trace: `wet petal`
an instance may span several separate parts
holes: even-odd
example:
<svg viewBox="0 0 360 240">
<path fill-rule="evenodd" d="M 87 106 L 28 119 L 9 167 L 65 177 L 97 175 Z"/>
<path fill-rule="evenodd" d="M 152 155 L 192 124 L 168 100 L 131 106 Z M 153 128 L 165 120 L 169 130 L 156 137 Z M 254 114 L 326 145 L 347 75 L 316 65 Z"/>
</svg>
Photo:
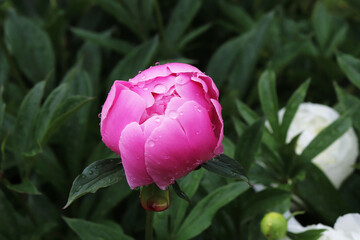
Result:
<svg viewBox="0 0 360 240">
<path fill-rule="evenodd" d="M 215 127 L 216 128 L 214 130 L 215 134 L 219 140 L 218 141 L 217 146 L 215 150 L 215 154 L 218 155 L 220 155 L 224 150 L 222 143 L 223 137 L 223 127 L 224 129 L 223 121 L 221 113 L 221 106 L 219 102 L 213 99 L 211 99 L 211 101 L 216 111 L 216 114 L 214 118 L 213 119 L 213 123 Z"/>
<path fill-rule="evenodd" d="M 120 153 L 118 144 L 122 130 L 124 129 L 126 125 L 132 122 L 139 122 L 140 119 L 146 107 L 146 102 L 137 94 L 129 90 L 119 88 L 115 90 L 112 89 L 106 102 L 103 107 L 101 125 L 101 133 L 103 142 L 112 150 L 119 155 Z"/>
<path fill-rule="evenodd" d="M 159 127 L 155 128 L 145 143 L 145 163 L 149 174 L 157 185 L 162 189 L 164 189 L 171 184 L 177 179 L 185 175 L 191 171 L 197 166 L 194 164 L 193 151 L 183 130 L 177 120 L 165 117 L 162 123 Z"/>
<path fill-rule="evenodd" d="M 127 180 L 129 185 L 132 189 L 136 187 L 141 186 L 147 185 L 153 182 L 152 178 L 148 174 L 146 170 L 145 161 L 145 154 L 144 156 L 145 148 L 145 139 L 143 131 L 138 123 L 133 122 L 127 125 L 122 132 L 119 143 L 119 147 L 121 154 L 122 164 L 123 164 Z"/>
</svg>

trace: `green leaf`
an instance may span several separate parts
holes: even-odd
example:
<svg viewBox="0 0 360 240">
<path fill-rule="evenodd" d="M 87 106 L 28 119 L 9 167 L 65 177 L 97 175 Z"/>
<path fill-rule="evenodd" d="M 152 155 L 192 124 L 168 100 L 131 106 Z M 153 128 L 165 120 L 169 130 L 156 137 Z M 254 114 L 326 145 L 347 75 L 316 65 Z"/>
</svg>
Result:
<svg viewBox="0 0 360 240">
<path fill-rule="evenodd" d="M 37 118 L 35 135 L 37 141 L 43 139 L 44 136 L 46 132 L 46 130 L 49 124 L 50 119 L 56 108 L 63 100 L 65 97 L 67 93 L 69 84 L 67 83 L 65 84 L 61 84 L 56 88 L 52 91 L 46 99 L 40 110 L 38 118 Z"/>
<path fill-rule="evenodd" d="M 180 0 L 174 9 L 171 15 L 167 25 L 165 33 L 166 33 L 166 40 L 169 47 L 177 46 L 177 41 L 181 38 L 184 33 L 200 8 L 201 4 L 201 0 Z"/>
<path fill-rule="evenodd" d="M 17 117 L 13 135 L 12 138 L 13 145 L 15 146 L 20 153 L 26 151 L 33 140 L 33 132 L 35 125 L 36 117 L 39 111 L 42 98 L 44 91 L 45 86 L 45 82 L 43 81 L 36 84 L 28 93 L 25 97 L 20 106 Z"/>
<path fill-rule="evenodd" d="M 20 233 L 18 227 L 19 225 L 18 220 L 16 214 L 16 212 L 11 203 L 7 198 L 5 194 L 0 190 L 0 213 L 1 211 L 0 218 L 0 223 L 1 221 L 0 228 L 0 234 L 7 236 L 6 240 L 11 239 L 19 239 L 21 232 Z"/>
<path fill-rule="evenodd" d="M 235 100 L 236 105 L 238 112 L 243 119 L 250 125 L 254 123 L 259 117 L 257 113 L 256 113 L 249 107 L 246 104 L 239 100 Z"/>
<path fill-rule="evenodd" d="M 241 163 L 244 168 L 245 172 L 248 172 L 251 166 L 255 159 L 255 155 L 260 146 L 262 138 L 263 132 L 264 123 L 264 119 L 259 119 L 259 120 L 252 124 L 251 126 L 244 130 L 244 131 L 238 140 L 238 141 L 236 145 L 235 160 L 236 159 Z"/>
<path fill-rule="evenodd" d="M 191 204 L 191 200 L 190 199 L 186 194 L 186 193 L 182 191 L 178 183 L 175 180 L 174 184 L 171 185 L 174 190 L 174 191 L 177 195 L 179 197 L 183 199 L 189 203 L 190 204 Z"/>
<path fill-rule="evenodd" d="M 338 217 L 347 213 L 351 211 L 340 194 L 331 183 L 324 173 L 314 164 L 310 163 L 305 166 L 306 176 L 304 180 L 297 183 L 294 187 L 294 192 L 305 204 L 305 209 L 310 213 L 320 218 L 321 221 L 328 225 L 333 225 Z"/>
<path fill-rule="evenodd" d="M 49 125 L 47 127 L 43 136 L 40 140 L 41 145 L 43 145 L 51 135 L 52 134 L 67 120 L 81 107 L 85 104 L 92 100 L 94 98 L 82 96 L 71 96 L 58 105 L 52 115 L 49 121 Z"/>
<path fill-rule="evenodd" d="M 314 29 L 315 35 L 318 42 L 319 42 L 320 48 L 324 50 L 329 38 L 330 38 L 331 30 L 331 17 L 322 3 L 318 2 L 317 3 L 315 7 L 311 18 L 311 22 Z"/>
<path fill-rule="evenodd" d="M 307 146 L 303 151 L 300 156 L 300 162 L 309 162 L 328 147 L 345 133 L 351 126 L 351 121 L 348 117 L 344 116 L 342 116 L 332 123 L 327 127 L 320 132 Z"/>
<path fill-rule="evenodd" d="M 0 47 L 0 70 L 1 68 L 0 75 L 0 85 L 4 84 L 8 80 L 9 76 L 9 65 L 6 58 L 4 53 L 2 49 Z"/>
<path fill-rule="evenodd" d="M 307 80 L 295 91 L 287 103 L 285 110 L 285 111 L 281 124 L 281 130 L 280 128 L 281 134 L 280 132 L 281 143 L 285 143 L 286 141 L 287 133 L 293 119 L 301 103 L 303 102 L 307 92 L 308 87 L 310 83 L 310 80 Z"/>
<path fill-rule="evenodd" d="M 151 60 L 152 60 L 155 53 L 159 44 L 158 36 L 153 39 L 143 43 L 135 48 L 127 55 L 121 60 L 118 63 L 112 71 L 108 78 L 109 80 L 108 85 L 112 84 L 115 79 L 122 79 L 127 80 L 132 77 L 133 77 L 141 70 L 145 69 L 149 65 Z"/>
<path fill-rule="evenodd" d="M 234 63 L 229 78 L 229 89 L 236 89 L 241 97 L 246 92 L 250 79 L 259 55 L 261 49 L 266 41 L 268 31 L 274 18 L 273 12 L 270 12 L 262 17 L 256 25 L 256 27 L 254 27 L 247 33 L 243 35 L 244 39 L 241 45 L 236 48 L 241 48 L 238 57 L 238 61 Z"/>
<path fill-rule="evenodd" d="M 190 199 L 193 197 L 199 187 L 201 181 L 204 175 L 204 170 L 202 169 L 198 169 L 200 170 L 193 171 L 185 177 L 179 180 L 179 184 L 181 189 L 185 192 Z M 171 208 L 170 206 L 171 215 L 173 220 L 172 224 L 173 228 L 173 232 L 177 232 L 183 219 L 186 214 L 186 210 L 189 206 L 190 205 L 186 202 L 181 200 L 182 201 L 173 201 Z"/>
<path fill-rule="evenodd" d="M 121 40 L 113 39 L 107 36 L 94 32 L 83 29 L 77 28 L 71 28 L 72 32 L 76 35 L 80 37 L 93 43 L 109 49 L 114 50 L 122 54 L 126 54 L 132 50 L 133 49 L 133 45 L 125 41 Z"/>
<path fill-rule="evenodd" d="M 180 228 L 175 235 L 177 240 L 185 240 L 190 239 L 196 236 L 202 232 L 210 226 L 212 219 L 217 211 L 224 206 L 248 189 L 247 183 L 239 182 L 235 182 L 219 188 L 211 193 L 200 201 L 192 210 L 186 218 Z"/>
<path fill-rule="evenodd" d="M 55 58 L 50 39 L 45 31 L 43 30 L 32 21 L 24 17 L 18 15 L 14 12 L 9 12 L 4 24 L 4 28 L 6 43 L 9 51 L 14 57 L 23 73 L 34 83 L 45 79 L 45 77 L 55 68 Z"/>
<path fill-rule="evenodd" d="M 340 67 L 347 77 L 356 87 L 360 89 L 360 60 L 350 55 L 341 53 L 338 53 L 337 56 L 337 60 Z"/>
<path fill-rule="evenodd" d="M 325 229 L 312 229 L 314 230 L 309 230 L 304 232 L 298 233 L 293 233 L 289 232 L 288 231 L 287 236 L 291 238 L 291 240 L 318 240 L 321 236 L 323 231 L 324 233 Z"/>
<path fill-rule="evenodd" d="M 348 29 L 348 25 L 346 24 L 344 24 L 336 28 L 336 32 L 328 46 L 327 51 L 326 49 L 325 56 L 329 58 L 334 51 L 346 38 L 347 31 Z"/>
<path fill-rule="evenodd" d="M 121 228 L 121 227 L 115 224 L 105 224 L 107 223 L 102 224 L 84 220 L 82 219 L 71 218 L 63 217 L 63 218 L 70 228 L 78 235 L 81 240 L 101 240 L 99 239 L 106 240 L 132 240 L 133 238 L 125 234 Z"/>
<path fill-rule="evenodd" d="M 273 132 L 276 137 L 279 133 L 279 129 L 278 108 L 278 102 L 276 90 L 276 79 L 274 71 L 266 70 L 260 77 L 258 88 L 260 100 L 262 107 L 263 111 L 269 122 Z"/>
<path fill-rule="evenodd" d="M 34 184 L 29 180 L 25 179 L 19 184 L 8 184 L 7 187 L 9 189 L 16 192 L 30 194 L 39 195 L 42 193 L 40 192 L 39 192 Z"/>
<path fill-rule="evenodd" d="M 223 154 L 220 155 L 206 162 L 201 165 L 203 167 L 207 170 L 211 172 L 212 172 L 224 177 L 236 179 L 248 182 L 248 178 L 246 177 L 244 169 L 238 161 L 234 160 Z"/>
<path fill-rule="evenodd" d="M 251 29 L 255 24 L 253 20 L 245 10 L 238 5 L 234 4 L 231 4 L 225 1 L 218 1 L 220 9 L 224 14 L 227 17 L 237 24 L 239 26 L 244 28 L 245 29 Z"/>
<path fill-rule="evenodd" d="M 67 208 L 73 201 L 82 196 L 88 193 L 95 193 L 98 189 L 102 188 L 107 187 L 120 181 L 124 176 L 124 171 L 119 159 L 107 159 L 94 162 L 84 169 L 82 173 L 75 179 L 72 185 L 69 195 L 68 200 L 64 208 Z"/>
<path fill-rule="evenodd" d="M 262 191 L 254 193 L 250 196 L 246 196 L 246 198 L 243 208 L 241 212 L 241 221 L 244 222 L 251 220 L 254 216 L 259 215 L 263 216 L 266 213 L 272 211 L 276 212 L 283 213 L 288 210 L 290 206 L 291 194 L 290 192 L 278 189 L 273 188 L 269 188 Z"/>
<path fill-rule="evenodd" d="M 137 28 L 133 17 L 129 11 L 127 11 L 121 3 L 115 0 L 94 0 L 94 2 L 98 4 L 105 11 L 111 15 L 122 24 L 125 26 L 134 33 L 140 36 L 139 30 Z"/>
<path fill-rule="evenodd" d="M 182 39 L 178 46 L 179 46 L 179 50 L 180 49 L 184 48 L 187 44 L 208 30 L 212 25 L 211 23 L 208 23 L 192 31 L 182 38 Z"/>
<path fill-rule="evenodd" d="M 3 85 L 0 85 L 0 138 L 2 135 L 3 128 L 2 128 L 4 116 L 5 115 L 5 111 L 6 105 L 3 100 L 3 87 L 4 89 Z"/>
</svg>

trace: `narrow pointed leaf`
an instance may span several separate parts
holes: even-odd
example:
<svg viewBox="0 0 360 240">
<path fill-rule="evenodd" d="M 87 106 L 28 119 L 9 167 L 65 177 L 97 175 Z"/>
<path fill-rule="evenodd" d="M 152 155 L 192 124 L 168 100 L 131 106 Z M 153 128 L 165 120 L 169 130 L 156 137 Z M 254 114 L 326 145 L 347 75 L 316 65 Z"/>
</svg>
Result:
<svg viewBox="0 0 360 240">
<path fill-rule="evenodd" d="M 300 86 L 293 94 L 289 100 L 286 106 L 284 115 L 282 120 L 281 127 L 281 139 L 282 143 L 285 143 L 287 134 L 287 132 L 296 113 L 300 104 L 303 102 L 307 92 L 308 87 L 310 83 L 310 80 L 308 80 Z"/>
<path fill-rule="evenodd" d="M 278 135 L 279 131 L 278 110 L 278 102 L 276 90 L 276 85 L 275 74 L 274 72 L 270 70 L 266 70 L 260 77 L 259 83 L 258 87 L 260 100 L 262 107 L 263 111 L 269 122 L 273 132 L 276 135 L 274 136 Z"/>
<path fill-rule="evenodd" d="M 331 124 L 326 128 L 321 131 L 307 146 L 303 151 L 300 156 L 300 162 L 309 162 L 328 147 L 346 132 L 351 126 L 351 120 L 347 117 L 344 116 L 339 118 Z"/>
<path fill-rule="evenodd" d="M 19 184 L 10 185 L 12 184 L 7 185 L 7 188 L 11 190 L 16 192 L 30 194 L 39 195 L 41 194 L 33 183 L 29 180 L 25 180 Z"/>
<path fill-rule="evenodd" d="M 114 50 L 122 54 L 126 54 L 132 50 L 133 46 L 133 45 L 125 41 L 111 38 L 102 34 L 101 34 L 83 29 L 77 28 L 71 28 L 72 32 L 78 36 L 95 44 L 107 48 L 111 50 Z"/>
<path fill-rule="evenodd" d="M 256 113 L 249 107 L 246 104 L 239 100 L 235 100 L 236 106 L 238 111 L 240 115 L 249 125 L 254 123 L 259 117 L 257 113 Z"/>
<path fill-rule="evenodd" d="M 100 160 L 93 163 L 88 166 L 84 170 L 74 181 L 70 191 L 67 203 L 64 208 L 67 208 L 73 201 L 82 196 L 88 193 L 95 193 L 98 189 L 102 188 L 107 187 L 120 181 L 124 176 L 124 171 L 119 159 L 106 159 L 104 160 Z"/>
<path fill-rule="evenodd" d="M 260 119 L 251 125 L 251 126 L 244 130 L 237 143 L 236 148 L 235 155 L 235 159 L 236 159 L 241 163 L 247 173 L 255 159 L 255 155 L 261 143 L 263 132 L 264 123 L 264 119 Z"/>
<path fill-rule="evenodd" d="M 132 240 L 133 238 L 125 234 L 121 228 L 121 227 L 115 224 L 103 223 L 97 223 L 80 219 L 63 217 L 63 218 L 70 228 L 78 235 L 81 240 L 121 240 Z"/>
<path fill-rule="evenodd" d="M 209 171 L 217 174 L 224 177 L 236 179 L 248 182 L 248 178 L 246 176 L 243 168 L 239 162 L 223 154 L 222 154 L 206 162 L 201 165 L 203 167 L 207 170 Z"/>
<path fill-rule="evenodd" d="M 186 193 L 182 191 L 178 183 L 175 181 L 173 185 L 172 183 L 172 188 L 173 186 L 174 191 L 177 195 L 179 197 L 183 199 L 189 203 L 190 204 L 191 204 L 191 200 L 190 199 L 186 194 Z"/>
<path fill-rule="evenodd" d="M 347 77 L 356 87 L 360 89 L 360 60 L 356 58 L 353 57 L 353 56 L 341 53 L 338 53 L 337 56 L 337 60 L 340 67 L 343 71 Z"/>
<path fill-rule="evenodd" d="M 316 240 L 320 239 L 320 238 L 322 234 L 325 230 L 326 229 L 312 229 L 314 230 L 309 230 L 304 232 L 298 233 L 294 233 L 288 232 L 287 235 L 289 237 L 293 240 Z"/>
<path fill-rule="evenodd" d="M 222 187 L 221 187 L 214 191 L 204 198 L 194 207 L 190 213 L 186 218 L 180 228 L 176 234 L 176 239 L 181 240 L 185 240 L 190 239 L 196 236 L 202 232 L 210 226 L 212 219 L 217 211 L 224 206 L 248 189 L 248 184 L 241 182 L 234 182 Z"/>
</svg>

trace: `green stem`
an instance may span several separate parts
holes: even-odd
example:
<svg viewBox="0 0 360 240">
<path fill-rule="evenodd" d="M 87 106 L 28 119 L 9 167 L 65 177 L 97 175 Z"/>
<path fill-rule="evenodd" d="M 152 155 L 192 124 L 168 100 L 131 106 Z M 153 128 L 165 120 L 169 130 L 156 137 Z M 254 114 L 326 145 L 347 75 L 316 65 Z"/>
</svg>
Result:
<svg viewBox="0 0 360 240">
<path fill-rule="evenodd" d="M 152 211 L 146 211 L 146 221 L 145 236 L 145 240 L 153 240 L 153 224 L 154 212 Z"/>
</svg>

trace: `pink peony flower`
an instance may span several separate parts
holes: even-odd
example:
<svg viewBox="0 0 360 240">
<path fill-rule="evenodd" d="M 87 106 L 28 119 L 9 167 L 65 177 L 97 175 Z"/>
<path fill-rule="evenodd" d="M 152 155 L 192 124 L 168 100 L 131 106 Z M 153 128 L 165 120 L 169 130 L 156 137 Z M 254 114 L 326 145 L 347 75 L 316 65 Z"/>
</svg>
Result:
<svg viewBox="0 0 360 240">
<path fill-rule="evenodd" d="M 160 189 L 165 189 L 177 179 L 183 177 L 201 164 L 222 153 L 223 123 L 221 112 L 221 107 L 218 101 L 219 93 L 212 79 L 196 68 L 188 64 L 176 63 L 153 66 L 128 81 L 115 81 L 102 108 L 100 128 L 103 142 L 112 150 L 121 156 L 127 180 L 131 188 L 155 183 Z"/>
</svg>

